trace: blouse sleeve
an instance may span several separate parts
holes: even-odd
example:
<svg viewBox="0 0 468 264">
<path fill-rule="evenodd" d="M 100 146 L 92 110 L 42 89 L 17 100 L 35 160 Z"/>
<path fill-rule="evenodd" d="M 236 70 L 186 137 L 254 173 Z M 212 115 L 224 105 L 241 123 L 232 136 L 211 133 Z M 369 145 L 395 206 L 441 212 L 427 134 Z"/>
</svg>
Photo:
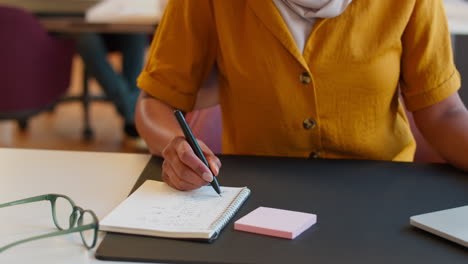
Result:
<svg viewBox="0 0 468 264">
<path fill-rule="evenodd" d="M 143 90 L 158 99 L 176 108 L 186 111 L 191 111 L 195 103 L 197 91 L 209 74 L 216 58 L 217 48 L 217 38 L 211 0 L 170 0 L 152 43 L 147 63 L 138 79 L 138 86 Z"/>
<path fill-rule="evenodd" d="M 460 88 L 461 84 L 460 76 L 454 65 L 450 36 L 443 0 L 415 0 L 415 5 L 407 26 L 402 37 L 403 50 L 401 66 L 402 71 L 400 84 L 405 103 L 409 111 L 415 111 L 430 106 L 443 100 L 453 94 Z"/>
</svg>

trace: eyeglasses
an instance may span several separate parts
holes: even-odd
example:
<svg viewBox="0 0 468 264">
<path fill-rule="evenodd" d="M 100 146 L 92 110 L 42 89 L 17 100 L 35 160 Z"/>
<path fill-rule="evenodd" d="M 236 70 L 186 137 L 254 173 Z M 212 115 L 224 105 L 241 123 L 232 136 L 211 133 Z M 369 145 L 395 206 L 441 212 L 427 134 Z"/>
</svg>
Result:
<svg viewBox="0 0 468 264">
<path fill-rule="evenodd" d="M 47 194 L 2 204 L 0 204 L 0 208 L 16 205 L 42 201 L 50 201 L 53 219 L 55 226 L 61 231 L 54 232 L 25 239 L 9 244 L 0 248 L 0 253 L 14 246 L 27 242 L 39 239 L 45 238 L 77 232 L 79 232 L 85 247 L 89 249 L 95 247 L 99 225 L 98 219 L 93 211 L 89 210 L 84 210 L 76 205 L 70 198 L 64 195 L 54 194 Z"/>
</svg>

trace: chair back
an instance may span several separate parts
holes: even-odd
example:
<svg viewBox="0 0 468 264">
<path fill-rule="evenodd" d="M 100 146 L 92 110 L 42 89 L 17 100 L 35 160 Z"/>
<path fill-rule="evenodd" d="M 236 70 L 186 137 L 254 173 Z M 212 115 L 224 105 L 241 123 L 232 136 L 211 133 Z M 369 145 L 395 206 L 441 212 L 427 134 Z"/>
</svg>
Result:
<svg viewBox="0 0 468 264">
<path fill-rule="evenodd" d="M 67 91 L 70 81 L 72 58 L 74 54 L 74 46 L 72 41 L 59 39 L 48 35 L 46 31 L 35 16 L 23 10 L 16 8 L 0 6 L 0 41 L 1 45 L 0 54 L 0 117 L 4 119 L 11 115 L 12 119 L 16 118 L 14 114 L 30 112 L 52 104 Z"/>
</svg>

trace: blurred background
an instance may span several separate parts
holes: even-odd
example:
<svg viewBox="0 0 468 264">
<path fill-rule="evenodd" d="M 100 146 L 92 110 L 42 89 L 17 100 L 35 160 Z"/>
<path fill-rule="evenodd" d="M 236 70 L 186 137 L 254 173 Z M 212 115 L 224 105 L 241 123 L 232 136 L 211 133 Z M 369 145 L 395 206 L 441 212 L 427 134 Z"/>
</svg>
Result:
<svg viewBox="0 0 468 264">
<path fill-rule="evenodd" d="M 113 0 L 109 1 L 89 0 L 0 0 L 0 39 L 2 48 L 0 54 L 0 147 L 127 152 L 147 152 L 142 140 L 137 137 L 133 127 L 133 108 L 138 92 L 135 81 L 143 65 L 150 42 L 165 7 L 166 0 Z"/>
</svg>

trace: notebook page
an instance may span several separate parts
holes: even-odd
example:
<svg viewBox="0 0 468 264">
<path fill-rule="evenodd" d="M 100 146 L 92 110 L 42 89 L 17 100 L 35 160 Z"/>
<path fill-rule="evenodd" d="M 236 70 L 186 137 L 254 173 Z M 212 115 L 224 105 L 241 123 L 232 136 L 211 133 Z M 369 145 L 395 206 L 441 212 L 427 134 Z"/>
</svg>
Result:
<svg viewBox="0 0 468 264">
<path fill-rule="evenodd" d="M 182 192 L 169 187 L 166 183 L 148 180 L 136 191 L 101 221 L 100 225 L 102 231 L 116 231 L 111 227 L 116 227 L 120 229 L 133 229 L 154 231 L 192 233 L 202 232 L 211 233 L 212 231 L 214 222 L 221 216 L 244 188 L 230 187 L 222 187 L 222 194 L 221 198 L 210 186 L 205 186 L 193 191 L 186 192 Z M 149 235 L 155 235 L 158 233 L 152 232 L 148 232 Z"/>
</svg>

